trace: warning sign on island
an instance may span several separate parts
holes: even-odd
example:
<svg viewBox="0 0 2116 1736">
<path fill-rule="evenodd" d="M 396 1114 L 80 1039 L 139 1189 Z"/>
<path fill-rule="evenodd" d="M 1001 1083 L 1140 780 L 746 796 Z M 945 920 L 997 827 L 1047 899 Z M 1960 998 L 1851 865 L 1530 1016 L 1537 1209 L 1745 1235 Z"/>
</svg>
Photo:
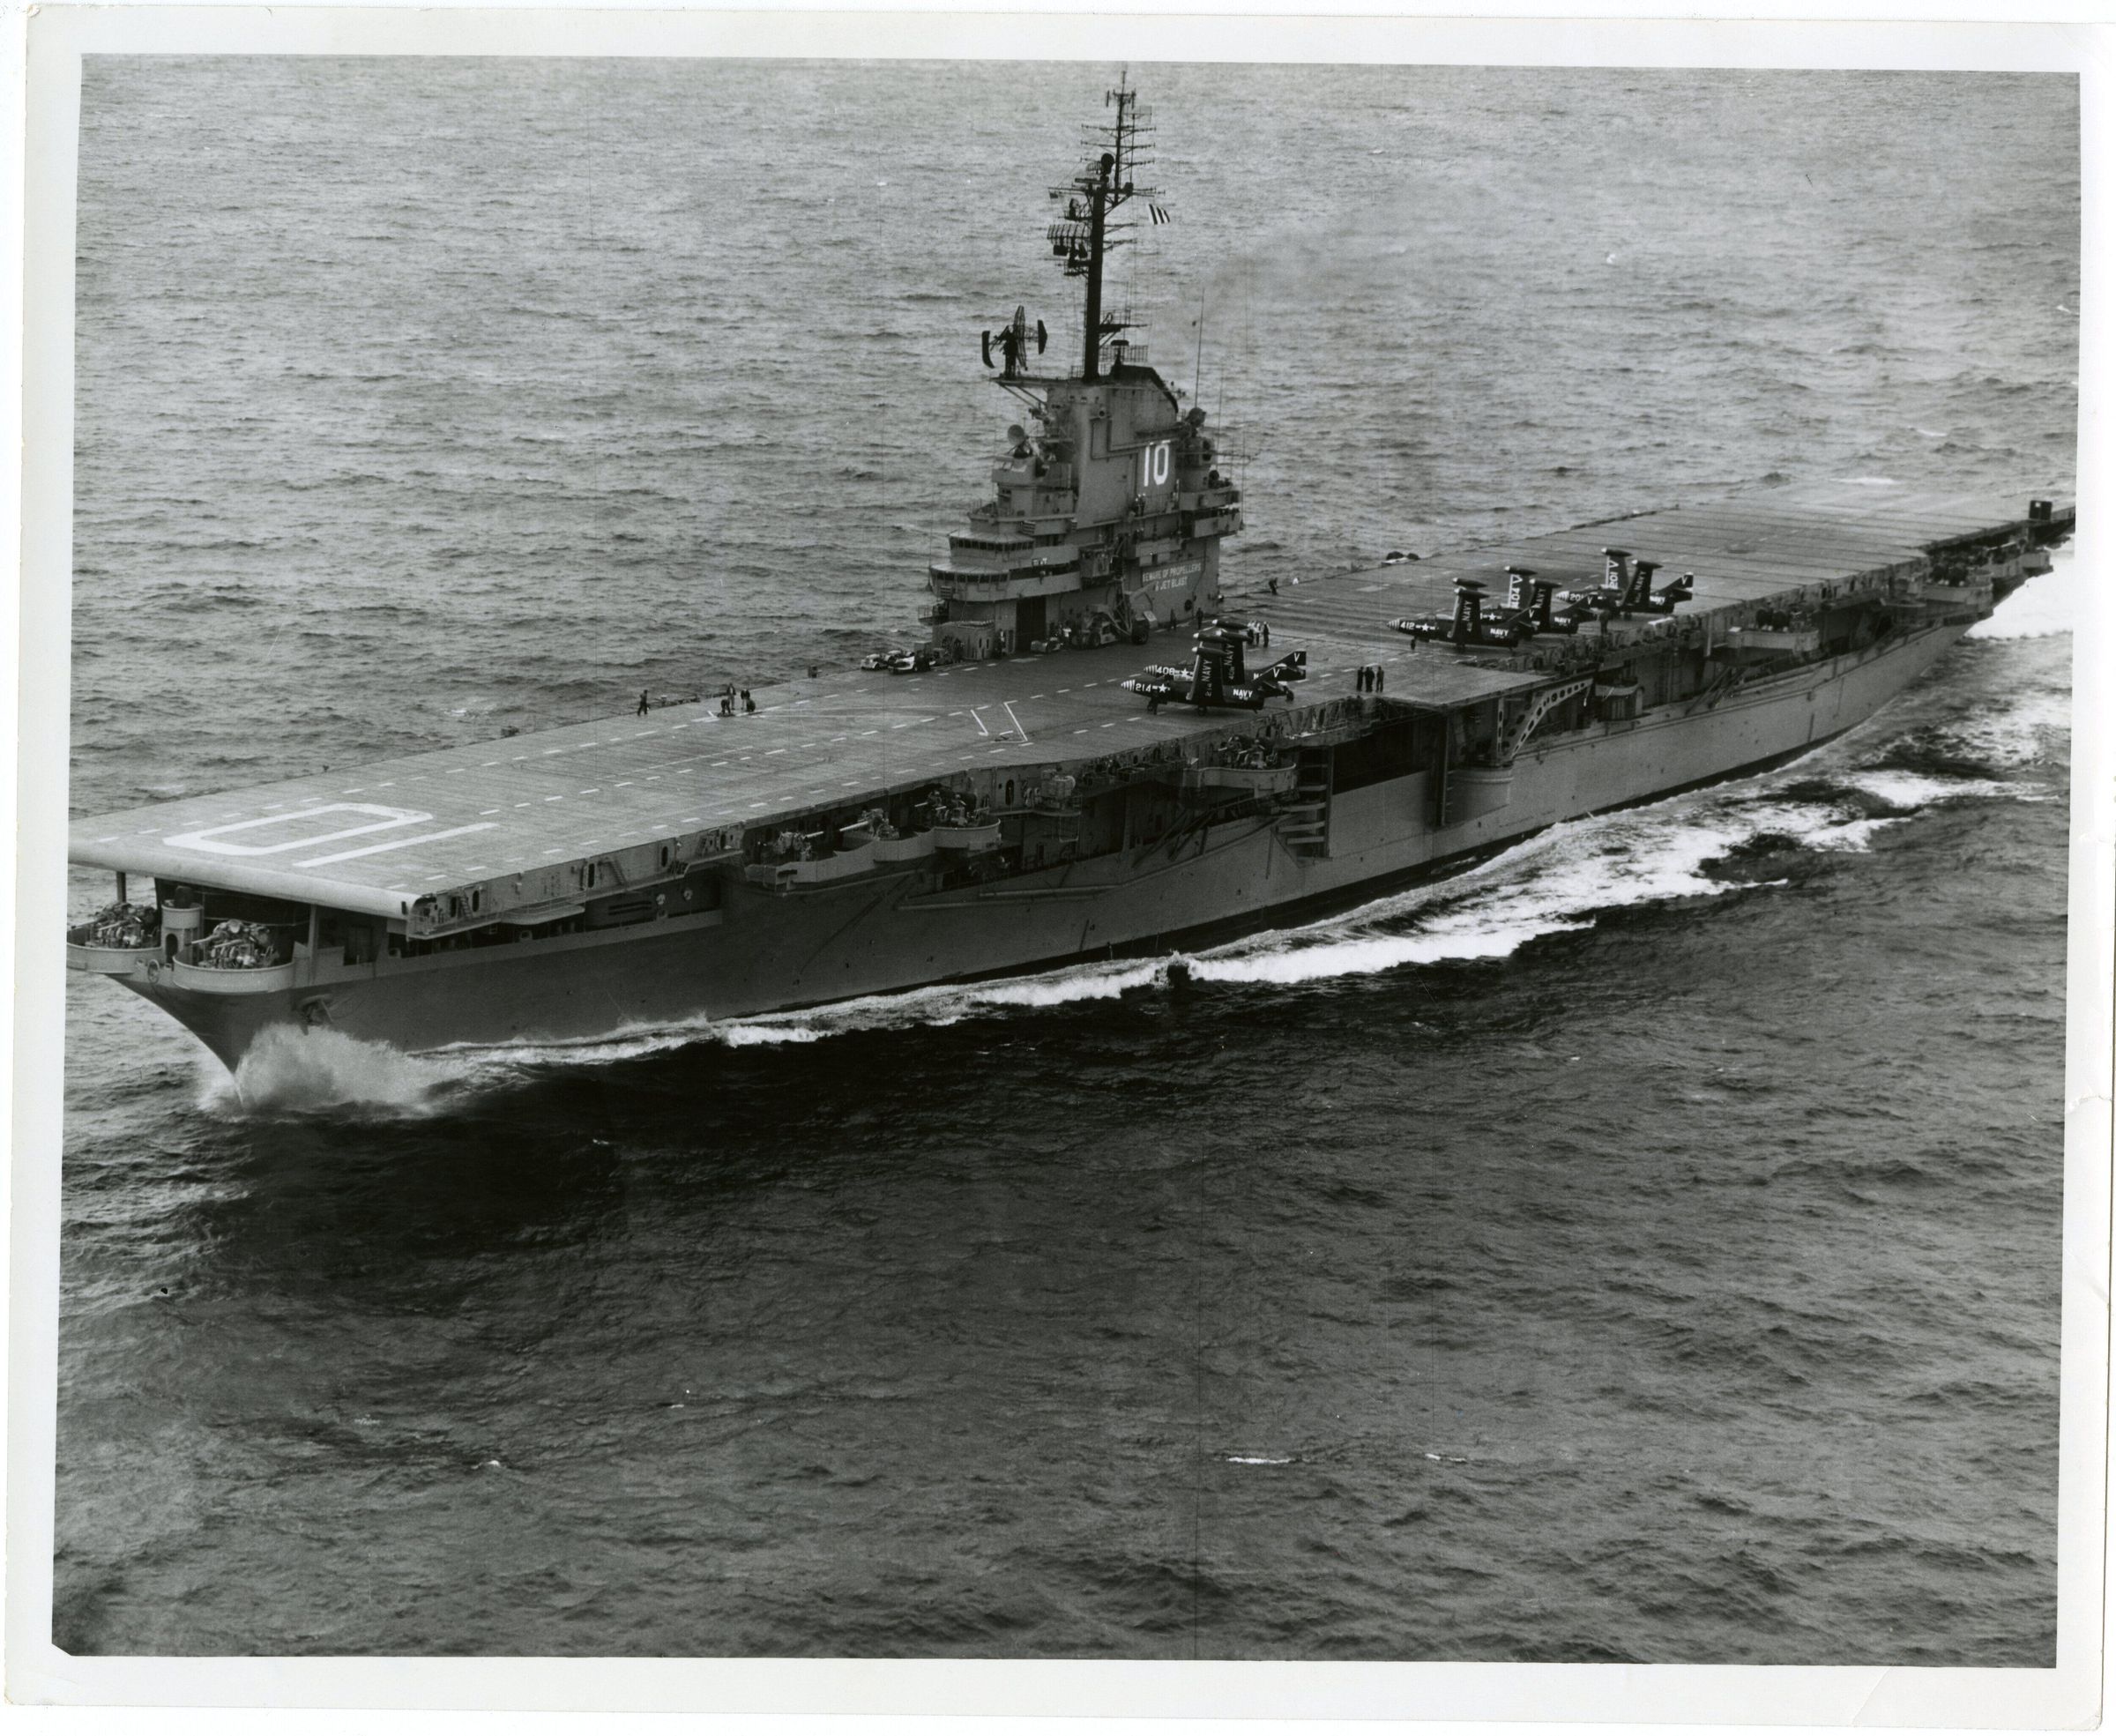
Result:
<svg viewBox="0 0 2116 1736">
<path fill-rule="evenodd" d="M 1202 562 L 1193 560 L 1145 571 L 1138 576 L 1135 594 L 1157 595 L 1191 588 L 1202 576 Z"/>
</svg>

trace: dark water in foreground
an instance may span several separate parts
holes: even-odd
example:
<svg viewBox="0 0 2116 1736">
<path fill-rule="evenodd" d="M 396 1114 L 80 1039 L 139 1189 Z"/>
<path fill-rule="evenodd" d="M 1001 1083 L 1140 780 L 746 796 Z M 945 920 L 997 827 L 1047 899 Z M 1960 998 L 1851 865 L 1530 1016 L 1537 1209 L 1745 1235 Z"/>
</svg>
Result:
<svg viewBox="0 0 2116 1736">
<path fill-rule="evenodd" d="M 56 1640 L 74 1651 L 1018 1654 L 2047 1665 L 2053 1642 L 2068 566 L 1859 734 L 1770 777 L 1563 829 L 1457 882 L 1204 957 L 1188 992 L 1138 965 L 580 1048 L 411 1059 L 316 1044 L 261 1054 L 235 1084 L 178 1031 L 97 983 L 70 989 Z M 604 709 L 628 687 L 782 667 L 898 623 L 999 418 L 974 395 L 961 329 L 1047 279 L 1026 239 L 1105 75 L 981 105 L 958 70 L 579 68 L 92 66 L 84 107 L 75 766 L 78 810 Z M 1166 184 L 1197 218 L 1163 272 L 1236 258 L 1258 329 L 1308 303 L 1302 351 L 1230 353 L 1228 400 L 1272 437 L 1251 466 L 1246 577 L 1607 511 L 1763 476 L 2062 477 L 2069 463 L 2077 148 L 2068 86 L 1799 78 L 1158 70 Z M 953 227 L 943 243 L 820 215 L 882 180 Z M 1233 217 L 1300 184 L 1321 190 L 1293 233 L 1244 241 Z M 750 246 L 722 258 L 719 159 L 749 163 Z M 814 121 L 755 148 L 766 115 Z"/>
</svg>

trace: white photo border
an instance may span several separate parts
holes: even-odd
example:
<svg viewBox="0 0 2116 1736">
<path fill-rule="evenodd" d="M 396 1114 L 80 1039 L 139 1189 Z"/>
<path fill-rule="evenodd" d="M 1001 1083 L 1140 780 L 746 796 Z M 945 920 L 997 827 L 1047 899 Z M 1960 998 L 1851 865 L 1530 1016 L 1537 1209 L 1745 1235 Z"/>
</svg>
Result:
<svg viewBox="0 0 2116 1736">
<path fill-rule="evenodd" d="M 0 713 L 15 720 L 13 859 L 13 1002 L 0 1021 L 11 1065 L 8 1345 L 6 1692 L 10 1701 L 75 1705 L 667 1710 L 763 1713 L 1621 1723 L 1736 1725 L 2088 1728 L 2099 1717 L 2105 1640 L 2112 952 L 2116 951 L 2116 600 L 2092 578 L 2116 571 L 2105 516 L 2116 442 L 2105 422 L 2110 382 L 2116 37 L 2105 25 L 1650 20 L 1570 16 L 1532 19 L 1237 15 L 1178 0 L 1165 12 L 818 11 L 128 5 L 29 7 L 0 48 L 24 76 L 19 168 L 0 199 L 19 202 L 21 321 L 5 361 L 22 465 L 0 488 L 0 515 L 19 509 L 16 654 L 0 658 Z M 1330 62 L 2049 71 L 2081 78 L 2083 224 L 2077 558 L 2082 580 L 2075 640 L 2056 1665 L 2049 1670 L 1443 1663 L 1365 1664 L 921 1660 L 71 1658 L 51 1644 L 69 674 L 76 162 L 82 56 L 99 53 L 551 56 Z"/>
</svg>

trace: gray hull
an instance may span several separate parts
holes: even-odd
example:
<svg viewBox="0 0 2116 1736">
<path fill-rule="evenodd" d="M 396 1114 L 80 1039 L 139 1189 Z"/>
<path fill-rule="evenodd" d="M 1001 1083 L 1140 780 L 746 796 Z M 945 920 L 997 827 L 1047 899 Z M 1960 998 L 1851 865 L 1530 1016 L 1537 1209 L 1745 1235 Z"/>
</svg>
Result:
<svg viewBox="0 0 2116 1736">
<path fill-rule="evenodd" d="M 1961 637 L 1964 620 L 1734 690 L 1716 705 L 1701 701 L 1529 743 L 1507 770 L 1459 779 L 1449 823 L 1435 826 L 1427 773 L 1395 778 L 1335 795 L 1323 850 L 1293 848 L 1268 817 L 1229 821 L 1166 848 L 1155 844 L 1012 876 L 994 885 L 938 891 L 908 871 L 782 892 L 737 883 L 719 911 L 522 945 L 384 961 L 279 993 L 212 996 L 134 976 L 129 985 L 180 1019 L 231 1067 L 266 1025 L 317 1024 L 405 1049 L 576 1041 L 981 978 L 1266 928 L 1423 875 L 1442 873 L 1566 820 L 1644 801 L 1782 761 L 1859 724 L 1925 671 Z"/>
</svg>

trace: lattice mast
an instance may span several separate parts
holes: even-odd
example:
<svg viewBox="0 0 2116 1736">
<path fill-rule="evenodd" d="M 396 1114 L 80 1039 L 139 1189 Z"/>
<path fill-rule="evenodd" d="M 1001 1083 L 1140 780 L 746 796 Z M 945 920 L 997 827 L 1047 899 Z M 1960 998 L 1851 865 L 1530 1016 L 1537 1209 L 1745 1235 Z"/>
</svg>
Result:
<svg viewBox="0 0 2116 1736">
<path fill-rule="evenodd" d="M 1083 129 L 1090 154 L 1088 162 L 1069 185 L 1051 189 L 1051 198 L 1066 200 L 1065 215 L 1050 225 L 1047 233 L 1054 255 L 1062 260 L 1065 275 L 1085 279 L 1082 381 L 1093 382 L 1100 378 L 1102 343 L 1128 329 L 1129 322 L 1103 316 L 1104 265 L 1112 250 L 1134 243 L 1134 221 L 1115 215 L 1136 199 L 1145 201 L 1153 223 L 1167 221 L 1156 189 L 1138 183 L 1137 172 L 1152 165 L 1151 142 L 1155 130 L 1151 109 L 1142 107 L 1122 75 L 1118 88 L 1106 92 L 1106 121 Z"/>
</svg>

